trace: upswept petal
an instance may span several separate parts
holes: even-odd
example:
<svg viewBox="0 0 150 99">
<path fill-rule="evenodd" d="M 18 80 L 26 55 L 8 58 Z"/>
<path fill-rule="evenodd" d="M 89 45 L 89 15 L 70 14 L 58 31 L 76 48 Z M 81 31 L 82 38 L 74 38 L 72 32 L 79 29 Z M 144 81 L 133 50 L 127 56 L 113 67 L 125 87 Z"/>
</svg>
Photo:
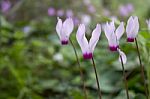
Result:
<svg viewBox="0 0 150 99">
<path fill-rule="evenodd" d="M 61 19 L 58 17 L 57 19 L 58 21 L 56 25 L 56 31 L 60 39 L 61 37 L 62 25 L 63 24 Z"/>
<path fill-rule="evenodd" d="M 96 28 L 93 30 L 92 35 L 92 36 L 89 42 L 89 46 L 92 52 L 93 52 L 96 45 L 99 39 L 101 32 L 101 25 L 99 24 L 97 24 Z"/>
<path fill-rule="evenodd" d="M 72 32 L 74 27 L 73 20 L 70 18 L 68 18 L 64 21 L 63 26 L 63 31 L 66 36 L 69 37 Z"/>
<path fill-rule="evenodd" d="M 124 32 L 124 23 L 122 21 L 121 23 L 118 28 L 117 28 L 115 33 L 117 37 L 117 41 L 118 39 L 119 41 L 122 36 Z"/>
<path fill-rule="evenodd" d="M 115 23 L 116 22 L 112 21 L 110 23 L 110 27 L 109 25 L 111 32 L 113 32 L 115 31 Z"/>
<path fill-rule="evenodd" d="M 127 37 L 131 35 L 134 28 L 133 29 L 134 25 L 134 21 L 132 16 L 128 19 L 126 29 Z"/>
<path fill-rule="evenodd" d="M 88 42 L 85 36 L 85 25 L 84 24 L 80 24 L 77 31 L 76 37 L 79 44 L 81 48 L 82 52 L 83 53 L 84 53 L 89 50 Z"/>
<path fill-rule="evenodd" d="M 110 27 L 108 23 L 108 21 L 104 26 L 104 31 L 105 35 L 107 38 L 109 40 L 112 33 L 113 33 L 109 27 Z"/>
<path fill-rule="evenodd" d="M 134 18 L 134 24 L 133 35 L 134 39 L 138 33 L 139 29 L 139 24 L 138 17 L 136 15 Z"/>
<path fill-rule="evenodd" d="M 121 63 L 121 57 L 124 65 L 125 63 L 126 65 L 127 59 L 127 58 L 124 52 L 119 49 L 118 48 L 119 56 L 119 60 Z"/>
</svg>

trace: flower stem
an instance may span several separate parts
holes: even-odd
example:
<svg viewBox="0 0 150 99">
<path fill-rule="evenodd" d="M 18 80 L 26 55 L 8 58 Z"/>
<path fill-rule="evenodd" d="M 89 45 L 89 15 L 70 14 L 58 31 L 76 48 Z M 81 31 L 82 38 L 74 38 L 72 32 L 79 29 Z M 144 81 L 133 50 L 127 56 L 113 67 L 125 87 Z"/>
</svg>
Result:
<svg viewBox="0 0 150 99">
<path fill-rule="evenodd" d="M 94 60 L 93 56 L 92 59 L 92 61 L 95 74 L 97 84 L 99 96 L 99 99 L 102 99 L 102 96 L 99 83 L 98 76 L 95 63 Z"/>
<path fill-rule="evenodd" d="M 87 95 L 85 83 L 83 73 L 79 60 L 77 53 L 77 52 L 73 43 L 71 39 L 69 39 L 74 51 L 78 65 L 79 71 L 80 71 L 80 75 L 82 80 L 83 86 L 84 96 L 85 98 L 83 99 L 87 99 Z"/>
<path fill-rule="evenodd" d="M 135 42 L 138 56 L 141 70 L 141 76 L 143 80 L 145 91 L 145 92 L 147 99 L 148 99 L 148 90 L 145 80 L 146 82 L 144 71 L 144 66 L 142 64 L 140 53 L 137 40 L 135 37 Z"/>
<path fill-rule="evenodd" d="M 121 60 L 121 62 L 123 73 L 124 78 L 125 86 L 126 91 L 127 99 L 131 99 L 129 97 L 128 89 L 128 85 L 126 77 L 126 75 L 124 67 L 123 60 L 121 56 L 122 55 L 119 55 Z"/>
</svg>

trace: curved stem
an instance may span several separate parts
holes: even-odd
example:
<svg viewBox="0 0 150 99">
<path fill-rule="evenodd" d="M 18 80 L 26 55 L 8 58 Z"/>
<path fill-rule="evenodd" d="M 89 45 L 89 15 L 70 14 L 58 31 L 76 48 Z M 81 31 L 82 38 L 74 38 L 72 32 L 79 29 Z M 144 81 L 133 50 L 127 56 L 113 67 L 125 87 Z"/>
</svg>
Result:
<svg viewBox="0 0 150 99">
<path fill-rule="evenodd" d="M 145 92 L 147 99 L 148 99 L 148 90 L 145 80 L 146 82 L 144 71 L 144 66 L 142 64 L 140 53 L 137 40 L 135 37 L 135 42 L 138 56 L 141 70 L 141 76 L 144 84 Z"/>
<path fill-rule="evenodd" d="M 128 87 L 127 78 L 126 80 L 126 75 L 123 62 L 121 55 L 119 55 L 121 60 L 122 70 L 123 70 L 123 74 L 125 85 L 126 92 L 127 98 L 128 99 L 129 99 Z"/>
<path fill-rule="evenodd" d="M 95 74 L 97 85 L 98 89 L 99 99 L 102 99 L 102 96 L 99 83 L 98 76 L 95 63 L 94 60 L 93 56 L 92 59 L 92 61 Z"/>
<path fill-rule="evenodd" d="M 87 99 L 87 95 L 85 83 L 83 73 L 79 60 L 77 53 L 77 52 L 73 43 L 71 39 L 69 39 L 75 53 L 76 59 L 78 64 L 79 72 L 80 70 L 80 75 L 82 80 L 83 86 L 83 88 L 85 99 Z"/>
</svg>

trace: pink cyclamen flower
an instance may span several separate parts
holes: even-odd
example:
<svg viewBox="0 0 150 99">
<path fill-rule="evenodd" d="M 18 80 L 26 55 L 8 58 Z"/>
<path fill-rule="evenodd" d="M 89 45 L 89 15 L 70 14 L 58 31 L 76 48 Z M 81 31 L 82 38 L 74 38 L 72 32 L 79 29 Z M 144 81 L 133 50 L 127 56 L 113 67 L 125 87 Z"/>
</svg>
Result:
<svg viewBox="0 0 150 99">
<path fill-rule="evenodd" d="M 11 6 L 11 2 L 10 4 L 9 0 L 5 0 L 1 2 L 1 8 L 3 13 L 6 13 L 10 8 Z"/>
<path fill-rule="evenodd" d="M 56 10 L 52 7 L 48 8 L 48 15 L 50 16 L 54 16 L 56 14 Z"/>
<path fill-rule="evenodd" d="M 147 25 L 148 27 L 149 32 L 150 30 L 150 19 L 148 20 L 146 20 Z"/>
<path fill-rule="evenodd" d="M 139 24 L 138 17 L 136 16 L 134 17 L 132 16 L 128 19 L 126 29 L 127 38 L 127 42 L 134 42 L 134 40 L 136 37 L 138 33 L 139 29 Z"/>
<path fill-rule="evenodd" d="M 83 58 L 86 59 L 91 59 L 93 57 L 93 53 L 95 48 L 100 36 L 101 32 L 101 28 L 100 24 L 97 24 L 96 28 L 93 30 L 92 35 L 92 36 L 89 42 L 88 41 L 85 35 L 86 30 L 85 29 L 85 25 L 84 24 L 80 24 L 77 31 L 76 37 L 79 44 L 81 48 L 83 54 Z"/>
<path fill-rule="evenodd" d="M 72 32 L 74 27 L 73 20 L 71 18 L 67 18 L 63 23 L 62 20 L 59 18 L 57 18 L 58 21 L 56 27 L 56 31 L 60 39 L 62 45 L 67 45 L 69 40 L 69 37 Z"/>
<path fill-rule="evenodd" d="M 109 49 L 112 51 L 117 51 L 117 50 L 119 46 L 119 41 L 122 36 L 124 32 L 124 24 L 122 21 L 116 30 L 115 27 L 114 21 L 110 22 L 109 24 L 108 21 L 104 27 L 104 31 L 106 36 L 108 40 L 109 45 Z"/>
</svg>

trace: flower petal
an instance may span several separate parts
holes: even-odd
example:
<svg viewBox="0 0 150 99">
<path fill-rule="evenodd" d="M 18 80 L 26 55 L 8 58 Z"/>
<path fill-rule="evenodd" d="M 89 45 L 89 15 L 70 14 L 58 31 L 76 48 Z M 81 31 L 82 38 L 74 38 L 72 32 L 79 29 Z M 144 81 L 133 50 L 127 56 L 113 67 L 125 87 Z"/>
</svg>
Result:
<svg viewBox="0 0 150 99">
<path fill-rule="evenodd" d="M 127 37 L 131 37 L 129 36 L 132 34 L 134 25 L 134 21 L 132 16 L 128 19 L 126 29 Z"/>
<path fill-rule="evenodd" d="M 108 39 L 109 47 L 118 47 L 118 44 L 116 36 L 114 32 L 111 34 L 109 41 Z"/>
<path fill-rule="evenodd" d="M 108 21 L 103 27 L 106 38 L 109 40 L 112 33 L 112 32 L 109 27 L 110 27 L 108 23 Z"/>
<path fill-rule="evenodd" d="M 72 18 L 68 18 L 64 21 L 63 26 L 63 31 L 67 37 L 69 37 L 73 30 L 74 26 Z"/>
<path fill-rule="evenodd" d="M 89 50 L 88 42 L 85 36 L 85 25 L 84 24 L 80 24 L 77 31 L 76 38 L 81 48 L 83 54 L 88 52 Z"/>
<path fill-rule="evenodd" d="M 96 45 L 99 39 L 101 32 L 101 25 L 99 24 L 97 24 L 96 28 L 93 30 L 91 40 L 90 38 L 89 45 L 92 52 L 93 52 Z"/>
<path fill-rule="evenodd" d="M 126 65 L 127 59 L 127 58 L 124 52 L 119 49 L 118 48 L 119 56 L 119 61 L 121 62 L 122 59 L 124 65 L 125 63 Z"/>
<path fill-rule="evenodd" d="M 138 17 L 136 15 L 134 18 L 134 24 L 133 37 L 135 38 L 139 31 L 139 24 Z"/>
<path fill-rule="evenodd" d="M 57 19 L 58 21 L 56 25 L 56 31 L 60 39 L 61 37 L 62 25 L 62 20 L 58 17 Z"/>
<path fill-rule="evenodd" d="M 115 25 L 113 20 L 111 23 L 110 21 L 110 28 L 112 32 L 115 31 Z"/>
<path fill-rule="evenodd" d="M 122 21 L 121 23 L 117 29 L 116 32 L 117 39 L 119 42 L 119 40 L 122 36 L 124 32 L 124 23 Z"/>
</svg>

